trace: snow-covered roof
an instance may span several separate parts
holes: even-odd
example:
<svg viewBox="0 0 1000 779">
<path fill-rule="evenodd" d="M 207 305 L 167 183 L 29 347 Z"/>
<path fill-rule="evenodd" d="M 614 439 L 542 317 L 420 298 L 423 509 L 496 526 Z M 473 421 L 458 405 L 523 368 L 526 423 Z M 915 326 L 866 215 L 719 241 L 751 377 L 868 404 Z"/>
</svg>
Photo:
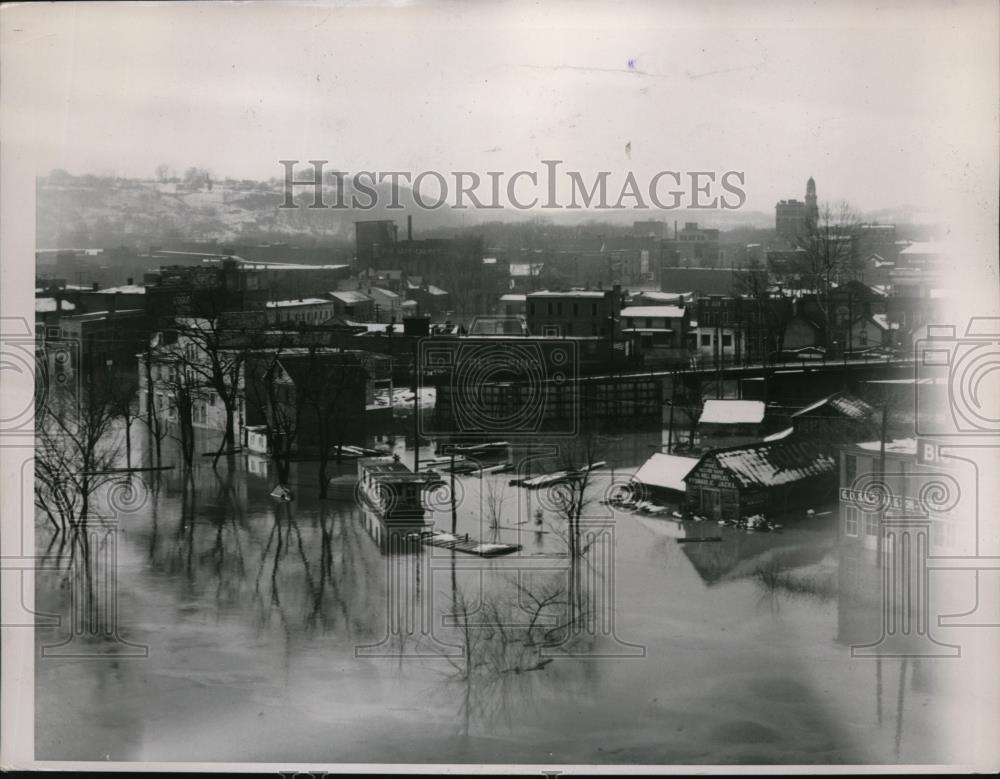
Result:
<svg viewBox="0 0 1000 779">
<path fill-rule="evenodd" d="M 640 298 L 656 302 L 669 303 L 680 301 L 684 299 L 693 297 L 693 293 L 689 292 L 644 291 L 635 294 L 635 298 Z"/>
<path fill-rule="evenodd" d="M 330 296 L 341 302 L 347 304 L 362 303 L 372 300 L 368 296 L 361 292 L 356 290 L 345 290 L 343 291 L 335 291 L 329 292 Z"/>
<path fill-rule="evenodd" d="M 898 329 L 898 323 L 890 323 L 888 320 L 887 315 L 883 314 L 873 314 L 871 318 L 881 329 L 886 330 Z"/>
<path fill-rule="evenodd" d="M 305 306 L 310 306 L 328 304 L 332 301 L 321 298 L 306 298 L 299 299 L 272 301 L 266 303 L 266 307 L 271 308 L 287 308 Z"/>
<path fill-rule="evenodd" d="M 35 298 L 35 313 L 48 313 L 60 310 L 57 304 L 57 300 L 52 297 Z M 71 311 L 75 310 L 75 304 L 64 300 L 61 309 L 63 311 Z"/>
<path fill-rule="evenodd" d="M 448 295 L 449 293 L 445 290 L 441 288 L 434 285 L 429 284 L 426 291 L 430 294 L 437 296 Z"/>
<path fill-rule="evenodd" d="M 764 437 L 764 442 L 777 441 L 786 438 L 794 432 L 794 428 L 790 427 Z"/>
<path fill-rule="evenodd" d="M 793 483 L 809 478 L 835 473 L 837 466 L 835 458 L 828 452 L 820 449 L 810 442 L 790 436 L 779 440 L 710 452 L 703 456 L 699 463 L 713 458 L 722 469 L 728 472 L 744 487 L 770 487 Z"/>
<path fill-rule="evenodd" d="M 240 267 L 250 270 L 265 270 L 284 271 L 307 270 L 340 270 L 350 268 L 345 264 L 332 264 L 316 265 L 300 263 L 273 262 L 269 261 L 263 262 L 255 262 L 233 257 L 240 263 Z"/>
<path fill-rule="evenodd" d="M 685 492 L 685 484 L 683 480 L 698 462 L 698 458 L 685 457 L 659 452 L 653 454 L 636 472 L 633 476 L 633 480 L 646 485 L 681 492 Z"/>
<path fill-rule="evenodd" d="M 520 277 L 535 276 L 539 275 L 545 263 L 510 263 L 509 268 L 509 275 L 513 277 Z"/>
<path fill-rule="evenodd" d="M 621 317 L 658 318 L 683 318 L 685 310 L 683 307 L 667 305 L 658 305 L 654 306 L 629 306 L 622 309 L 620 313 Z"/>
<path fill-rule="evenodd" d="M 906 438 L 904 439 L 896 439 L 886 442 L 885 447 L 885 452 L 915 455 L 917 451 L 917 443 L 915 438 Z M 857 447 L 865 450 L 878 452 L 881 451 L 881 442 L 877 440 L 866 442 L 858 443 Z"/>
<path fill-rule="evenodd" d="M 605 296 L 605 292 L 601 290 L 584 290 L 579 290 L 556 291 L 544 290 L 528 293 L 527 298 L 576 298 L 603 299 Z"/>
<path fill-rule="evenodd" d="M 377 292 L 383 295 L 388 298 L 392 299 L 400 297 L 399 295 L 391 290 L 381 287 L 371 287 L 369 291 L 372 292 Z"/>
<path fill-rule="evenodd" d="M 791 414 L 793 418 L 807 415 L 823 407 L 827 406 L 848 418 L 855 419 L 864 419 L 875 413 L 875 409 L 864 401 L 845 392 L 839 392 L 823 398 Z"/>
<path fill-rule="evenodd" d="M 146 294 L 146 286 L 131 284 L 133 285 L 124 285 L 106 288 L 98 290 L 98 293 L 109 294 Z"/>
<path fill-rule="evenodd" d="M 500 297 L 501 302 L 526 302 L 526 295 L 524 294 L 508 293 L 510 294 L 505 294 Z"/>
<path fill-rule="evenodd" d="M 765 405 L 763 401 L 751 400 L 706 400 L 699 423 L 724 424 L 755 424 L 763 421 L 765 413 Z"/>
</svg>

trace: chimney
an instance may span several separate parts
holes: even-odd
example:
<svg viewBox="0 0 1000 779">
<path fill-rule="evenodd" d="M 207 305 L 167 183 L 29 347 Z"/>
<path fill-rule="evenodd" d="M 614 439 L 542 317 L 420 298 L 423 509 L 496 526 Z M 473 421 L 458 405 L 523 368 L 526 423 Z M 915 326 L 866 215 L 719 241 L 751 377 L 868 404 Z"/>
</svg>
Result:
<svg viewBox="0 0 1000 779">
<path fill-rule="evenodd" d="M 96 291 L 95 292 L 99 290 L 99 283 L 97 282 L 92 282 L 92 291 Z"/>
<path fill-rule="evenodd" d="M 128 279 L 127 277 L 127 285 L 132 286 L 134 283 L 134 279 L 133 277 L 129 277 Z"/>
<path fill-rule="evenodd" d="M 412 215 L 407 215 L 407 240 L 411 242 L 413 238 L 412 235 Z"/>
</svg>

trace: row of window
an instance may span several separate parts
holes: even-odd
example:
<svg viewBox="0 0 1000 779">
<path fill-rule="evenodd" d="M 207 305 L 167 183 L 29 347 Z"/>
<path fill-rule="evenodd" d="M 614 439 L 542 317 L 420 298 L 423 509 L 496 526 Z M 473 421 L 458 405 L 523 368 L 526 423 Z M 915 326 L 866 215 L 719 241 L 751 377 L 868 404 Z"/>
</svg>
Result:
<svg viewBox="0 0 1000 779">
<path fill-rule="evenodd" d="M 325 321 L 335 315 L 332 310 L 322 309 L 324 310 L 315 310 L 287 312 L 283 314 L 279 311 L 276 315 L 277 321 L 289 321 L 318 322 Z"/>
<path fill-rule="evenodd" d="M 578 333 L 574 331 L 573 323 L 564 323 L 562 324 L 543 324 L 541 327 L 541 335 L 544 337 L 569 337 L 586 335 L 585 332 Z M 589 335 L 603 337 L 607 335 L 607 330 L 603 325 L 599 326 L 592 322 Z M 587 328 L 580 328 L 584 330 Z"/>
<path fill-rule="evenodd" d="M 713 337 L 711 333 L 702 333 L 700 336 L 700 345 L 703 347 L 711 347 L 713 343 Z M 733 343 L 733 335 L 726 333 L 721 335 L 723 347 L 732 347 Z"/>
<path fill-rule="evenodd" d="M 879 518 L 877 513 L 864 511 L 854 506 L 843 506 L 844 518 L 844 534 L 849 537 L 859 538 L 862 532 L 866 537 L 873 538 L 877 537 L 879 533 Z M 931 544 L 940 547 L 953 547 L 959 542 L 960 530 L 953 521 L 936 520 L 931 523 Z"/>
<path fill-rule="evenodd" d="M 563 314 L 563 302 L 546 302 L 546 313 L 550 316 L 554 314 L 560 316 Z M 536 315 L 536 305 L 535 301 L 528 301 L 528 315 Z M 572 316 L 580 316 L 580 304 L 575 301 L 572 305 Z M 591 316 L 598 316 L 598 304 L 595 302 L 591 304 Z"/>
</svg>

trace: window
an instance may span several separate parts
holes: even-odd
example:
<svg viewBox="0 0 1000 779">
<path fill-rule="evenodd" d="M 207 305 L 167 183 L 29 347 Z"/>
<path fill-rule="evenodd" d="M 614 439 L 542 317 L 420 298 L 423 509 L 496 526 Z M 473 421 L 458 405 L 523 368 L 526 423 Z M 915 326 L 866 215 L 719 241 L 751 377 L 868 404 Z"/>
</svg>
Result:
<svg viewBox="0 0 1000 779">
<path fill-rule="evenodd" d="M 712 341 L 711 338 L 711 334 L 701 334 L 700 338 L 700 342 L 701 346 L 711 346 Z"/>
<path fill-rule="evenodd" d="M 652 328 L 653 326 L 653 322 L 652 318 L 646 318 L 645 323 L 645 327 L 648 328 Z"/>
<path fill-rule="evenodd" d="M 579 307 L 578 303 L 574 302 L 573 305 L 573 316 L 575 317 L 579 316 Z"/>
<path fill-rule="evenodd" d="M 533 316 L 535 313 L 535 304 L 533 301 L 528 303 L 528 313 Z"/>
<path fill-rule="evenodd" d="M 722 343 L 724 347 L 731 347 L 733 342 L 733 338 L 731 334 L 723 334 L 722 339 Z"/>
<path fill-rule="evenodd" d="M 626 319 L 626 327 L 629 328 L 634 328 L 634 322 L 633 318 L 630 317 Z"/>
<path fill-rule="evenodd" d="M 547 302 L 547 314 L 552 316 L 553 312 L 553 305 L 550 301 L 548 304 Z"/>
<path fill-rule="evenodd" d="M 866 536 L 874 537 L 878 535 L 879 523 L 877 514 L 872 512 L 864 512 L 864 527 Z"/>
<path fill-rule="evenodd" d="M 592 304 L 592 316 L 597 316 L 598 312 L 598 307 L 596 302 Z"/>
<path fill-rule="evenodd" d="M 560 302 L 556 304 L 556 311 L 557 315 L 561 316 L 563 312 L 562 309 L 562 303 Z"/>
<path fill-rule="evenodd" d="M 856 481 L 857 473 L 857 457 L 854 455 L 845 455 L 845 473 L 844 480 L 846 485 L 851 485 Z"/>
<path fill-rule="evenodd" d="M 853 537 L 858 537 L 858 509 L 853 506 L 847 506 L 845 509 L 845 526 L 844 531 L 846 536 Z"/>
</svg>

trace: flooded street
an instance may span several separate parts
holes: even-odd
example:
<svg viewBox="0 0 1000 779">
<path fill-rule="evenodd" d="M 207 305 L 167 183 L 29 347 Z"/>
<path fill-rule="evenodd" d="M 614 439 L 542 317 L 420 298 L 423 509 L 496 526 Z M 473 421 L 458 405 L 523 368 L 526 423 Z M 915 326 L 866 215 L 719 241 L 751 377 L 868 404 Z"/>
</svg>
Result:
<svg viewBox="0 0 1000 779">
<path fill-rule="evenodd" d="M 606 467 L 594 473 L 583 522 L 591 546 L 576 567 L 569 560 L 557 510 L 543 491 L 510 487 L 511 473 L 456 476 L 457 532 L 482 540 L 521 544 L 521 553 L 489 559 L 428 547 L 386 553 L 385 528 L 354 501 L 350 491 L 323 502 L 315 498 L 315 463 L 298 463 L 291 477 L 295 500 L 285 503 L 268 497 L 275 482 L 264 460 L 242 454 L 214 468 L 202 457 L 186 485 L 180 469 L 133 475 L 137 487 L 118 514 L 118 532 L 94 536 L 116 558 L 117 637 L 99 642 L 84 629 L 71 635 L 67 619 L 77 587 L 65 570 L 37 574 L 36 608 L 62 617 L 63 625 L 36 632 L 36 757 L 47 760 L 354 762 L 807 763 L 959 762 L 976 729 L 948 730 L 956 712 L 980 705 L 960 692 L 981 658 L 851 658 L 850 645 L 878 641 L 879 594 L 866 599 L 849 595 L 852 573 L 840 556 L 837 512 L 786 522 L 780 531 L 765 534 L 612 510 L 601 502 L 615 483 L 625 482 L 659 441 L 655 433 L 621 435 Z M 450 493 L 433 499 L 435 528 L 451 530 Z M 68 554 L 41 524 L 35 544 L 51 556 Z M 585 626 L 566 628 L 567 601 L 586 605 Z M 678 543 L 677 537 L 719 535 L 722 541 Z M 574 570 L 582 595 L 578 602 L 566 590 Z M 483 524 L 498 503 L 499 528 Z M 466 629 L 454 619 L 458 602 L 466 611 Z M 96 562 L 93 576 L 106 582 L 107 567 Z M 345 461 L 337 473 L 353 476 L 357 465 Z M 399 439 L 396 450 L 409 465 L 412 457 Z"/>
</svg>

